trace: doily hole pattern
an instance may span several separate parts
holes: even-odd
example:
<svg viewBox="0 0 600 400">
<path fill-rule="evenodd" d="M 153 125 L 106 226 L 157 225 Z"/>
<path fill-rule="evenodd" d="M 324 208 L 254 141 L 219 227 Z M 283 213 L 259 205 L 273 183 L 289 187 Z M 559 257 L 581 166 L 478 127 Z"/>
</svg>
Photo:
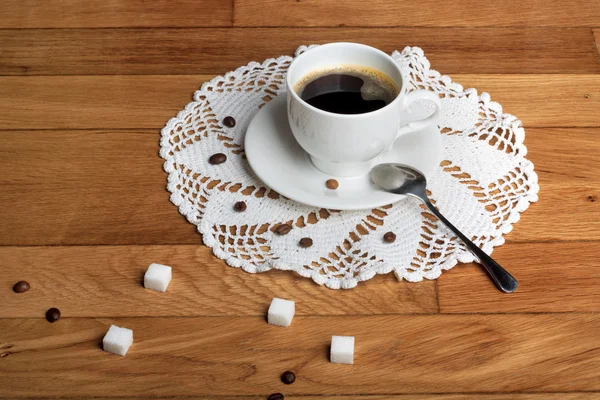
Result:
<svg viewBox="0 0 600 400">
<path fill-rule="evenodd" d="M 290 270 L 332 289 L 352 288 L 376 275 L 394 272 L 397 278 L 413 282 L 436 278 L 456 264 L 475 261 L 470 252 L 416 199 L 405 198 L 395 204 L 370 210 L 346 211 L 313 208 L 287 199 L 263 184 L 249 167 L 243 149 L 245 130 L 254 115 L 270 100 L 285 93 L 286 70 L 294 58 L 283 56 L 260 63 L 254 62 L 206 82 L 194 95 L 194 100 L 162 129 L 160 155 L 164 158 L 171 200 L 188 221 L 196 226 L 205 244 L 230 265 L 251 273 L 265 272 L 271 269 Z M 439 125 L 444 144 L 444 158 L 428 184 L 428 194 L 436 206 L 468 236 L 488 253 L 504 242 L 503 235 L 509 232 L 532 201 L 537 202 L 539 187 L 533 164 L 526 159 L 525 132 L 517 117 L 503 113 L 500 105 L 492 101 L 487 93 L 477 94 L 476 89 L 466 89 L 432 69 L 422 50 L 417 47 L 408 47 L 391 55 L 407 73 L 407 90 L 426 89 L 439 94 L 443 107 Z M 220 165 L 211 165 L 207 160 L 215 153 L 224 153 L 228 159 Z M 301 248 L 298 243 L 303 236 L 313 238 L 313 247 Z M 386 243 L 382 236 L 391 230 L 398 236 L 394 243 Z M 242 212 L 234 211 L 233 204 L 243 200 L 248 207 Z M 282 235 L 275 231 L 283 224 L 292 225 L 290 232 Z M 232 127 L 224 126 L 223 118 L 232 116 L 237 123 Z M 311 49 L 315 45 L 299 47 L 295 56 Z"/>
</svg>

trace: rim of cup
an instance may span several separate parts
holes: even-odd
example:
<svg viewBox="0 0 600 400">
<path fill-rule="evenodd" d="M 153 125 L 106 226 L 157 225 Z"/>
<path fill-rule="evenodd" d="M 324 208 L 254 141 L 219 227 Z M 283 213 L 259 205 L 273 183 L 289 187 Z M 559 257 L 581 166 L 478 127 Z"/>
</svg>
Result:
<svg viewBox="0 0 600 400">
<path fill-rule="evenodd" d="M 392 106 L 400 107 L 399 103 L 405 90 L 405 86 L 406 78 L 403 71 L 394 59 L 386 53 L 374 47 L 358 43 L 348 42 L 334 42 L 321 45 L 305 52 L 294 59 L 288 68 L 286 80 L 288 90 L 294 98 L 312 111 L 326 115 L 337 116 L 337 117 L 349 119 L 362 118 L 380 113 Z M 356 114 L 344 114 L 325 111 L 311 105 L 302 99 L 294 89 L 295 82 L 291 82 L 291 73 L 295 65 L 300 60 L 309 54 L 316 54 L 312 51 L 322 51 L 319 49 L 325 49 L 335 46 L 349 46 L 360 47 L 374 52 L 380 56 L 382 56 L 390 61 L 398 71 L 401 77 L 402 81 L 399 87 L 396 97 L 388 104 L 376 110 L 364 113 Z M 396 83 L 395 80 L 391 79 Z"/>
</svg>

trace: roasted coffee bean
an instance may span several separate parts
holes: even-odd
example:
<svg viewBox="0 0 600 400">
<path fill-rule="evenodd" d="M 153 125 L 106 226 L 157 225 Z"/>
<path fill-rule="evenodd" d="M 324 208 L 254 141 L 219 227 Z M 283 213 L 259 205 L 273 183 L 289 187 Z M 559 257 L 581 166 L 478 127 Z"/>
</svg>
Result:
<svg viewBox="0 0 600 400">
<path fill-rule="evenodd" d="M 247 208 L 247 206 L 245 202 L 243 201 L 239 201 L 234 204 L 234 209 L 239 212 L 242 212 L 246 210 Z"/>
<path fill-rule="evenodd" d="M 294 383 L 296 378 L 295 374 L 291 371 L 285 371 L 281 376 L 281 381 L 285 384 L 289 384 L 287 385 Z"/>
<path fill-rule="evenodd" d="M 16 293 L 22 293 L 27 292 L 30 288 L 30 284 L 26 281 L 18 281 L 13 287 L 13 291 Z"/>
<path fill-rule="evenodd" d="M 286 235 L 291 231 L 292 227 L 291 225 L 287 224 L 281 224 L 283 225 L 279 225 L 275 230 L 276 233 L 280 235 Z"/>
<path fill-rule="evenodd" d="M 236 124 L 236 122 L 234 118 L 230 116 L 228 116 L 223 119 L 223 125 L 230 128 L 234 127 Z"/>
<path fill-rule="evenodd" d="M 300 247 L 305 248 L 311 247 L 313 245 L 313 241 L 312 239 L 308 237 L 303 237 L 305 238 L 300 239 L 299 243 Z"/>
<path fill-rule="evenodd" d="M 388 232 L 384 234 L 383 238 L 384 242 L 389 243 L 393 243 L 396 239 L 396 234 L 392 232 Z"/>
<path fill-rule="evenodd" d="M 337 189 L 339 187 L 339 183 L 337 180 L 333 179 L 330 179 L 326 181 L 326 187 L 333 190 Z"/>
<path fill-rule="evenodd" d="M 46 313 L 46 317 L 47 321 L 52 323 L 58 321 L 61 315 L 61 314 L 60 310 L 56 308 L 50 308 Z"/>
<path fill-rule="evenodd" d="M 270 395 L 269 395 L 267 399 L 268 400 L 284 400 L 284 395 L 280 393 L 274 393 Z"/>
<path fill-rule="evenodd" d="M 221 153 L 216 153 L 209 158 L 209 163 L 213 165 L 216 165 L 224 163 L 227 159 L 227 157 L 225 154 Z"/>
</svg>

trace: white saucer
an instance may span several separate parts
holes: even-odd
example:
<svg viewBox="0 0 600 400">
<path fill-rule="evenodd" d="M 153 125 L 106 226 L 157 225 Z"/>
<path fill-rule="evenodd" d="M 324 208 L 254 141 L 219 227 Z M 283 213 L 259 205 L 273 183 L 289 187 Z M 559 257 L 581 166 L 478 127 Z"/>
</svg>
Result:
<svg viewBox="0 0 600 400">
<path fill-rule="evenodd" d="M 245 152 L 250 165 L 258 177 L 268 186 L 287 198 L 309 205 L 322 208 L 341 210 L 352 210 L 374 208 L 393 203 L 405 197 L 388 193 L 377 187 L 370 179 L 368 175 L 350 178 L 334 177 L 339 183 L 338 190 L 326 189 L 325 182 L 332 177 L 316 169 L 307 154 L 299 145 L 294 138 L 287 120 L 286 94 L 269 101 L 256 115 L 248 126 L 245 139 Z M 437 126 L 423 130 L 405 134 L 396 141 L 393 148 L 380 156 L 378 163 L 395 162 L 409 165 L 421 170 L 428 179 L 442 160 L 442 141 Z M 407 122 L 424 118 L 429 113 L 416 103 L 407 118 Z"/>
</svg>

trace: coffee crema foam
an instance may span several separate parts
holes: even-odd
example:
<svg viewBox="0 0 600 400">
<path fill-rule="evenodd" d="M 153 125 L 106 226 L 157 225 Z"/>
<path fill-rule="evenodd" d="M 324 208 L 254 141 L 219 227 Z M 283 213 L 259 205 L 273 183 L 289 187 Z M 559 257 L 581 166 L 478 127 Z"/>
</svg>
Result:
<svg viewBox="0 0 600 400">
<path fill-rule="evenodd" d="M 374 68 L 358 65 L 341 65 L 334 67 L 321 69 L 308 73 L 298 80 L 294 86 L 294 91 L 301 96 L 306 86 L 317 79 L 328 75 L 339 74 L 354 76 L 358 78 L 363 79 L 364 83 L 360 90 L 362 98 L 367 101 L 376 100 L 383 100 L 387 104 L 393 101 L 398 95 L 399 91 L 397 86 L 393 80 L 386 74 Z"/>
</svg>

